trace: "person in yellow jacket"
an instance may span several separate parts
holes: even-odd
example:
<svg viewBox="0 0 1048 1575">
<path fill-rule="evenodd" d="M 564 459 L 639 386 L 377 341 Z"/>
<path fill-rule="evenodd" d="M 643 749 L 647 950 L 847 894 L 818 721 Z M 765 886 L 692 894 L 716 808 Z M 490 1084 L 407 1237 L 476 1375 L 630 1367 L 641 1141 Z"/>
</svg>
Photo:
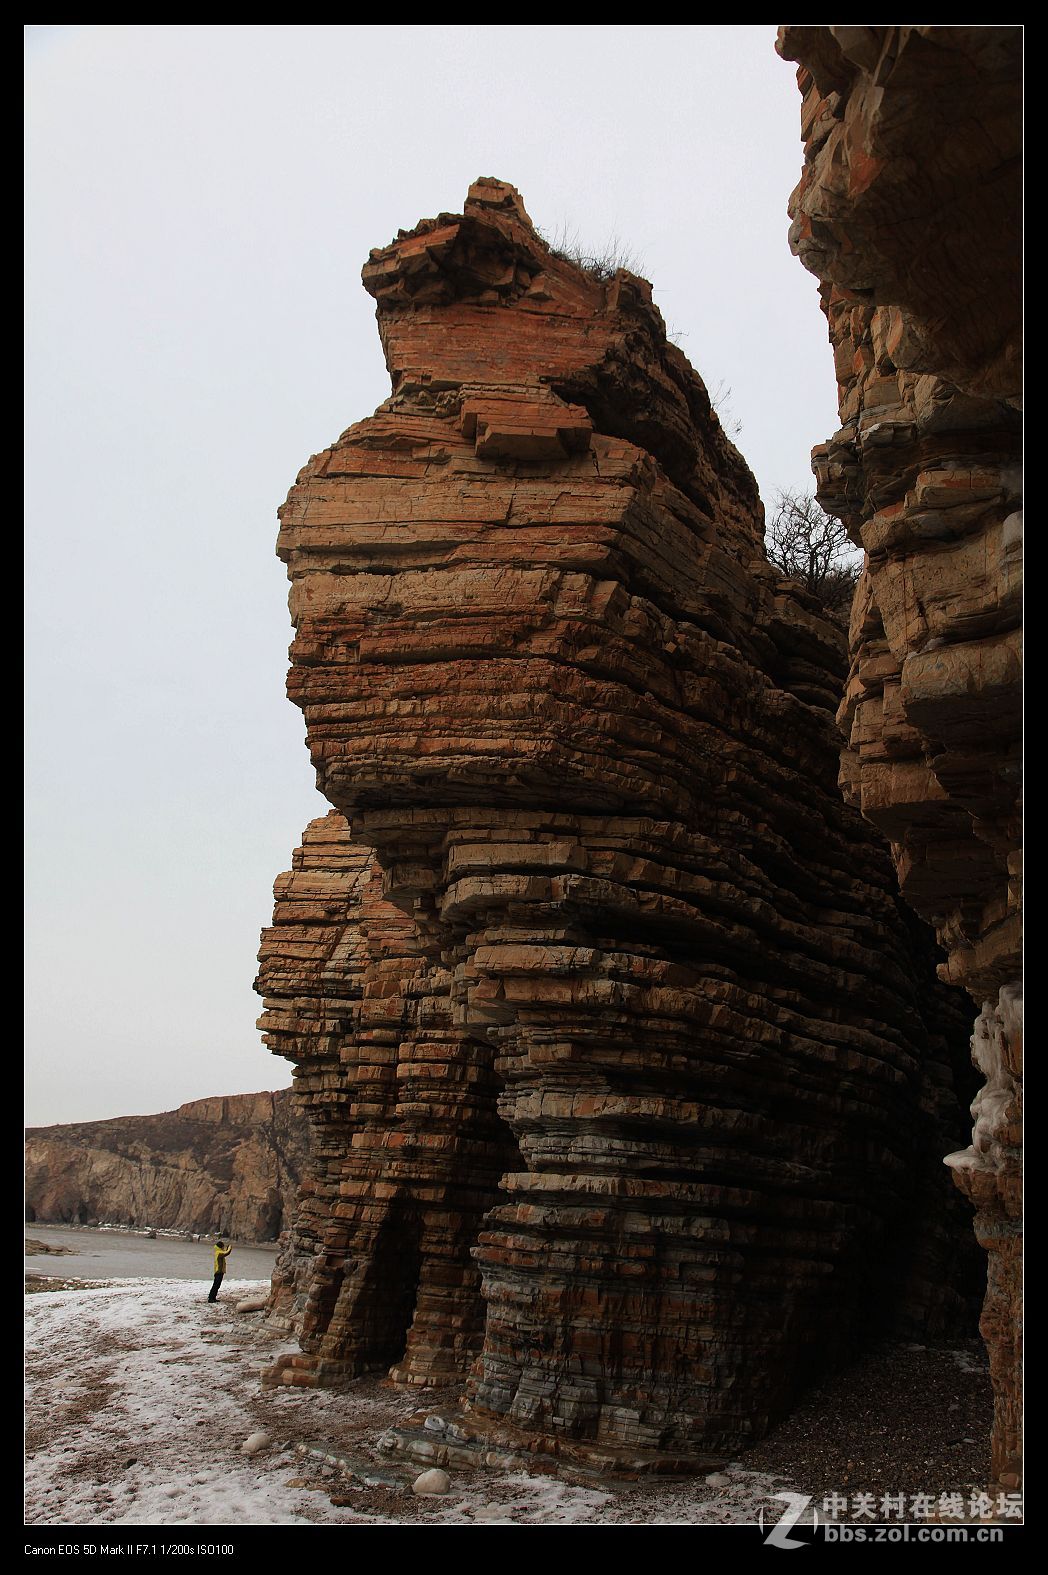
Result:
<svg viewBox="0 0 1048 1575">
<path fill-rule="evenodd" d="M 214 1252 L 214 1280 L 207 1300 L 212 1303 L 216 1301 L 219 1288 L 224 1276 L 227 1258 L 232 1249 L 220 1239 L 216 1241 Z"/>
</svg>

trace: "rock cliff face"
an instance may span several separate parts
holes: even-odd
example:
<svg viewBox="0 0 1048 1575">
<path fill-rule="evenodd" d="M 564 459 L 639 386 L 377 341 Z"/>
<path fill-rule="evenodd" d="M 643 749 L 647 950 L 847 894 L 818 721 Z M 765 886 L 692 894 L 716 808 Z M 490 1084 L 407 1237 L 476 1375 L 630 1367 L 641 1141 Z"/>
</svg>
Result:
<svg viewBox="0 0 1048 1575">
<path fill-rule="evenodd" d="M 303 469 L 280 516 L 296 633 L 288 691 L 303 709 L 319 784 L 337 812 L 309 827 L 261 948 L 262 1025 L 273 1050 L 291 1057 L 316 1140 L 301 1213 L 274 1284 L 273 1319 L 301 1331 L 302 1352 L 271 1371 L 271 1382 L 336 1381 L 375 1367 L 416 1385 L 464 1374 L 465 1407 L 424 1434 L 429 1457 L 479 1450 L 661 1468 L 699 1459 L 756 1437 L 815 1368 L 877 1327 L 943 1328 L 963 1306 L 963 1211 L 939 1159 L 960 1126 L 955 1078 L 967 1055 L 955 995 L 935 980 L 932 938 L 901 906 L 886 845 L 838 793 L 834 711 L 846 671 L 839 631 L 764 559 L 762 510 L 751 474 L 720 428 L 701 380 L 667 338 L 647 283 L 624 271 L 598 278 L 548 250 L 511 186 L 479 180 L 460 214 L 421 222 L 365 265 L 393 384 L 391 399 Z"/>
<path fill-rule="evenodd" d="M 791 201 L 793 249 L 820 281 L 839 384 L 841 429 L 812 455 L 822 505 L 843 520 L 867 556 L 850 623 L 851 670 L 840 716 L 848 741 L 841 777 L 849 800 L 891 839 L 904 896 L 935 927 L 948 956 L 942 976 L 966 988 L 980 1010 L 972 1049 L 987 1082 L 972 1109 L 977 1122 L 970 1149 L 948 1156 L 958 1185 L 977 1206 L 976 1232 L 991 1256 L 983 1323 L 998 1398 L 993 1467 L 1004 1486 L 1015 1486 L 1019 1469 L 1018 1405 L 1021 1065 L 1020 906 L 1020 703 L 1021 535 L 1019 449 L 1019 191 L 1021 31 L 1014 27 L 787 27 L 780 31 L 780 53 L 800 63 L 805 170 Z"/>
<path fill-rule="evenodd" d="M 292 1221 L 297 1191 L 305 1170 L 306 1142 L 289 1090 L 193 1101 L 163 1114 L 30 1129 L 26 1137 L 26 1212 L 30 1220 L 80 1223 L 99 1222 L 206 1233 L 221 1231 L 247 1241 L 273 1240 Z"/>
</svg>

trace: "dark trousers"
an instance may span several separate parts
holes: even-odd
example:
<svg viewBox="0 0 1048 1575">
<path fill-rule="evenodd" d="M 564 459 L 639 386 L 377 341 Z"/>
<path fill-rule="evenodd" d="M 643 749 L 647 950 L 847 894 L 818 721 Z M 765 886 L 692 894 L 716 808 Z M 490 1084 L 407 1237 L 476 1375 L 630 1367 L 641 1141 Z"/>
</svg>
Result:
<svg viewBox="0 0 1048 1575">
<path fill-rule="evenodd" d="M 224 1272 L 221 1271 L 215 1274 L 212 1287 L 208 1297 L 208 1302 L 215 1302 L 219 1288 L 224 1277 Z"/>
</svg>

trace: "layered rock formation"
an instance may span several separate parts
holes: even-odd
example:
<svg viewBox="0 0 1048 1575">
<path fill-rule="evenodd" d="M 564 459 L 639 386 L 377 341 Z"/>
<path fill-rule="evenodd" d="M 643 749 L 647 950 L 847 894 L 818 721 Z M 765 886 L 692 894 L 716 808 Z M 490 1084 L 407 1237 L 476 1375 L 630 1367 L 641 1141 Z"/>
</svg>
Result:
<svg viewBox="0 0 1048 1575">
<path fill-rule="evenodd" d="M 266 1004 L 259 1026 L 272 1050 L 296 1062 L 296 1088 L 309 1123 L 311 1158 L 298 1213 L 273 1277 L 272 1326 L 300 1333 L 311 1356 L 284 1364 L 298 1380 L 331 1382 L 401 1361 L 395 1375 L 408 1384 L 438 1383 L 460 1374 L 479 1343 L 484 1324 L 479 1274 L 470 1257 L 484 1213 L 495 1204 L 500 1176 L 520 1163 L 512 1136 L 497 1114 L 492 1050 L 466 1037 L 452 1022 L 450 970 L 423 944 L 411 916 L 384 898 L 380 871 L 370 848 L 351 842 L 346 821 L 333 812 L 308 826 L 290 872 L 278 879 L 273 927 L 263 933 L 257 987 Z"/>
<path fill-rule="evenodd" d="M 273 1240 L 294 1218 L 297 1192 L 306 1168 L 306 1136 L 292 1106 L 291 1090 L 195 1100 L 166 1113 L 31 1129 L 26 1134 L 26 1216 L 29 1220 L 81 1223 L 105 1223 L 202 1233 L 221 1231 L 245 1241 Z"/>
<path fill-rule="evenodd" d="M 799 64 L 806 167 L 791 204 L 793 250 L 820 281 L 839 383 L 841 428 L 813 453 L 820 501 L 867 551 L 849 630 L 852 664 L 840 718 L 848 739 L 842 778 L 848 798 L 892 840 L 903 895 L 935 928 L 948 956 L 942 975 L 967 989 L 980 1011 L 974 1043 L 976 1063 L 989 1079 L 977 1102 L 972 1146 L 948 1157 L 958 1184 L 977 1206 L 976 1233 L 991 1253 L 984 1325 L 998 1397 L 993 1469 L 1009 1488 L 1018 1481 L 1019 1195 L 1021 1068 L 1020 905 L 1020 703 L 1021 535 L 1018 409 L 1020 350 L 1019 280 L 1020 28 L 902 27 L 790 27 L 780 30 L 780 53 Z"/>
<path fill-rule="evenodd" d="M 271 1372 L 271 1382 L 325 1382 L 393 1364 L 397 1379 L 424 1384 L 469 1369 L 462 1412 L 434 1423 L 424 1447 L 665 1468 L 738 1446 L 762 1431 L 814 1368 L 888 1320 L 939 1329 L 959 1311 L 960 1209 L 938 1157 L 957 1129 L 957 1002 L 935 979 L 932 940 L 900 905 L 887 848 L 839 794 L 833 710 L 845 675 L 839 633 L 806 595 L 767 565 L 757 487 L 720 427 L 700 378 L 667 339 L 647 283 L 622 270 L 604 279 L 549 251 L 511 186 L 479 180 L 460 214 L 424 221 L 367 263 L 393 396 L 304 469 L 280 516 L 296 634 L 288 692 L 303 709 L 319 786 L 339 813 L 310 826 L 262 944 L 263 1026 L 273 1050 L 290 1056 L 315 1135 L 315 1163 L 275 1287 L 274 1319 L 301 1328 L 302 1353 Z"/>
</svg>

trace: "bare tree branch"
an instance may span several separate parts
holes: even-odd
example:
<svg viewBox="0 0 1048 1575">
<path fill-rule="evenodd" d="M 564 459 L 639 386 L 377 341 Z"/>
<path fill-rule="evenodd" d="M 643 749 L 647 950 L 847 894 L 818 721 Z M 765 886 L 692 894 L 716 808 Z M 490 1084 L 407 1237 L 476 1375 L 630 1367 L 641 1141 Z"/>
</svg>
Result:
<svg viewBox="0 0 1048 1575">
<path fill-rule="evenodd" d="M 777 494 L 777 509 L 766 531 L 766 548 L 769 560 L 785 574 L 800 581 L 828 610 L 838 614 L 847 613 L 862 564 L 862 553 L 852 544 L 841 522 L 824 513 L 813 496 L 781 489 Z"/>
</svg>

